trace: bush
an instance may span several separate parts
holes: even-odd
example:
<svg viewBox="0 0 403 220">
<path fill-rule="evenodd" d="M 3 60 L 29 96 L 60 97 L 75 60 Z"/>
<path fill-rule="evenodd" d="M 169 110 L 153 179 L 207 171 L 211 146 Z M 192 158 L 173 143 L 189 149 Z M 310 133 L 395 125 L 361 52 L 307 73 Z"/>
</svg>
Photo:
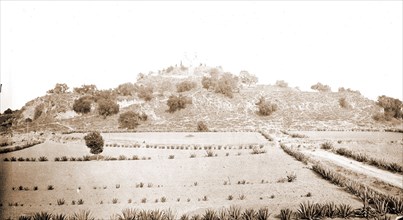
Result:
<svg viewBox="0 0 403 220">
<path fill-rule="evenodd" d="M 77 113 L 87 113 L 91 111 L 92 99 L 90 96 L 84 96 L 77 99 L 75 100 L 73 106 L 73 110 Z"/>
<path fill-rule="evenodd" d="M 255 104 L 257 105 L 259 110 L 258 109 L 258 114 L 262 116 L 268 116 L 272 114 L 273 112 L 277 110 L 277 105 L 266 101 L 264 97 L 261 97 L 257 103 Z"/>
<path fill-rule="evenodd" d="M 149 86 L 140 86 L 138 89 L 138 96 L 139 98 L 144 100 L 146 101 L 150 101 L 153 97 L 153 87 Z"/>
<path fill-rule="evenodd" d="M 119 119 L 118 120 L 120 129 L 121 128 L 133 129 L 136 128 L 140 123 L 138 122 L 147 120 L 147 115 L 143 113 L 141 114 L 137 113 L 133 111 L 129 111 L 119 115 Z"/>
<path fill-rule="evenodd" d="M 184 92 L 189 91 L 195 88 L 196 88 L 197 84 L 194 82 L 188 80 L 181 82 L 176 85 L 177 91 L 177 92 L 181 93 L 179 92 Z"/>
<path fill-rule="evenodd" d="M 198 121 L 197 124 L 197 131 L 201 132 L 205 132 L 209 131 L 209 130 L 206 124 L 202 121 Z"/>
<path fill-rule="evenodd" d="M 44 104 L 42 103 L 40 104 L 35 107 L 34 114 L 34 120 L 38 119 L 42 114 L 44 109 Z"/>
<path fill-rule="evenodd" d="M 114 101 L 110 99 L 102 99 L 98 101 L 98 109 L 99 115 L 103 116 L 105 118 L 110 115 L 115 114 L 117 114 L 119 111 L 119 105 Z"/>
<path fill-rule="evenodd" d="M 84 137 L 85 142 L 87 147 L 90 148 L 90 153 L 94 154 L 98 154 L 102 153 L 104 144 L 104 141 L 100 133 L 98 132 L 91 132 Z"/>
<path fill-rule="evenodd" d="M 214 89 L 216 93 L 220 93 L 230 98 L 233 98 L 233 94 L 238 87 L 237 82 L 238 84 L 238 78 L 235 76 L 229 73 L 224 73 L 219 79 L 216 84 Z"/>
<path fill-rule="evenodd" d="M 186 104 L 191 104 L 192 102 L 193 101 L 189 98 L 185 96 L 179 95 L 180 96 L 171 95 L 167 101 L 168 108 L 169 106 L 168 112 L 172 113 L 178 110 L 183 109 L 186 107 Z"/>
<path fill-rule="evenodd" d="M 211 77 L 207 77 L 205 75 L 202 79 L 202 82 L 201 80 L 203 88 L 208 89 L 212 88 L 213 86 L 214 88 L 213 83 L 213 79 Z"/>
<path fill-rule="evenodd" d="M 320 92 L 331 92 L 331 87 L 327 85 L 321 84 L 319 81 L 318 83 L 311 86 L 311 89 L 316 90 Z"/>
<path fill-rule="evenodd" d="M 332 150 L 333 148 L 333 144 L 330 142 L 327 142 L 323 143 L 319 146 L 321 146 L 321 149 L 328 150 Z"/>
</svg>

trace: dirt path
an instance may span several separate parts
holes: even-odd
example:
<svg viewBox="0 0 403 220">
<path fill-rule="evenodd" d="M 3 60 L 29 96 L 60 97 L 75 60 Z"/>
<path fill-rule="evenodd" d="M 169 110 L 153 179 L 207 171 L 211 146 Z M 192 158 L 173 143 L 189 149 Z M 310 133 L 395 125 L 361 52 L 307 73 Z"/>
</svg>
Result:
<svg viewBox="0 0 403 220">
<path fill-rule="evenodd" d="M 370 176 L 374 177 L 399 188 L 403 189 L 403 175 L 396 174 L 383 170 L 374 167 L 339 155 L 325 151 L 321 150 L 317 150 L 315 151 L 305 151 L 308 153 L 316 157 L 322 158 L 326 160 L 329 160 L 348 169 Z"/>
</svg>

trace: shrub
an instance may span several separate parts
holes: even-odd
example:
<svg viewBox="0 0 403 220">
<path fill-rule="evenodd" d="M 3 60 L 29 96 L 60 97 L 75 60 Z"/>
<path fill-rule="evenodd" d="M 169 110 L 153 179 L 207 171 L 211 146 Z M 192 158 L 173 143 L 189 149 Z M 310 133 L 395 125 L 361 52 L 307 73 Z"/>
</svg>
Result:
<svg viewBox="0 0 403 220">
<path fill-rule="evenodd" d="M 113 198 L 112 201 L 113 204 L 117 204 L 118 203 L 118 199 L 117 198 Z"/>
<path fill-rule="evenodd" d="M 321 149 L 328 150 L 332 150 L 333 148 L 333 146 L 331 142 L 327 142 L 323 143 L 319 146 L 321 146 Z"/>
<path fill-rule="evenodd" d="M 205 75 L 202 79 L 201 83 L 202 83 L 203 88 L 207 89 L 211 89 L 209 88 L 213 87 L 213 79 L 210 77 L 206 77 Z"/>
<path fill-rule="evenodd" d="M 54 190 L 54 186 L 52 185 L 48 185 L 47 189 L 50 190 Z"/>
<path fill-rule="evenodd" d="M 90 153 L 98 155 L 98 154 L 102 153 L 104 144 L 104 141 L 100 133 L 98 132 L 89 132 L 84 138 L 85 142 L 87 147 L 90 148 Z"/>
<path fill-rule="evenodd" d="M 176 157 L 173 155 L 169 155 L 168 159 L 174 159 Z"/>
<path fill-rule="evenodd" d="M 137 93 L 138 91 L 138 96 L 139 98 L 144 100 L 146 101 L 150 101 L 153 97 L 153 87 L 151 86 L 143 86 L 143 85 L 139 87 Z"/>
<path fill-rule="evenodd" d="M 34 120 L 38 119 L 42 114 L 44 110 L 44 104 L 42 103 L 40 104 L 35 107 L 34 114 Z"/>
<path fill-rule="evenodd" d="M 196 88 L 197 84 L 194 82 L 187 80 L 182 82 L 181 82 L 176 85 L 177 91 L 178 92 L 180 93 L 183 92 L 189 91 L 193 89 L 194 88 Z"/>
<path fill-rule="evenodd" d="M 233 98 L 233 94 L 238 87 L 237 82 L 238 84 L 238 78 L 233 75 L 229 73 L 224 73 L 218 80 L 215 86 L 214 90 L 216 93 L 220 93 L 230 98 Z"/>
<path fill-rule="evenodd" d="M 206 150 L 206 157 L 213 157 L 214 155 L 214 151 L 210 150 Z"/>
<path fill-rule="evenodd" d="M 264 97 L 261 97 L 257 103 L 255 104 L 257 105 L 259 110 L 258 109 L 258 114 L 262 116 L 268 116 L 272 114 L 273 112 L 277 110 L 277 105 L 266 101 Z"/>
<path fill-rule="evenodd" d="M 330 86 L 322 84 L 319 81 L 318 83 L 311 86 L 312 91 L 313 90 L 316 90 L 320 92 L 331 92 L 331 90 Z"/>
<path fill-rule="evenodd" d="M 90 96 L 84 96 L 77 99 L 75 100 L 73 106 L 73 110 L 77 113 L 87 113 L 91 111 L 92 99 Z"/>
<path fill-rule="evenodd" d="M 100 99 L 98 102 L 98 111 L 99 115 L 103 116 L 105 118 L 110 115 L 117 114 L 119 111 L 119 105 L 114 101 L 110 99 Z"/>
<path fill-rule="evenodd" d="M 179 95 L 180 96 L 171 95 L 167 101 L 168 108 L 169 106 L 168 112 L 172 113 L 178 110 L 186 108 L 186 104 L 191 104 L 192 102 L 191 98 L 189 98 L 185 96 Z"/>
<path fill-rule="evenodd" d="M 288 182 L 292 182 L 296 180 L 297 177 L 295 173 L 290 173 L 292 174 L 287 175 L 287 180 Z"/>
<path fill-rule="evenodd" d="M 280 219 L 283 220 L 291 220 L 293 215 L 293 211 L 287 208 L 288 209 L 282 209 L 280 212 Z"/>
<path fill-rule="evenodd" d="M 133 111 L 127 111 L 127 112 L 120 114 L 119 117 L 118 121 L 119 123 L 119 127 L 123 128 L 132 129 L 136 128 L 140 123 L 138 122 L 147 120 L 147 115 L 143 114 L 140 114 Z"/>
<path fill-rule="evenodd" d="M 205 132 L 209 131 L 209 130 L 206 124 L 202 121 L 198 121 L 197 124 L 197 131 L 201 132 Z"/>
<path fill-rule="evenodd" d="M 83 205 L 84 203 L 83 199 L 79 199 L 77 202 L 78 205 Z"/>
</svg>

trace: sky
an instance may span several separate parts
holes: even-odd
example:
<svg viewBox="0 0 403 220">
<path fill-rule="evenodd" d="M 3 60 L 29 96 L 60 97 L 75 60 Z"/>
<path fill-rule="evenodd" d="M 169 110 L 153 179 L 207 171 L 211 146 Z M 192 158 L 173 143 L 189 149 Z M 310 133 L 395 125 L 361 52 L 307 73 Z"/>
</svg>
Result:
<svg viewBox="0 0 403 220">
<path fill-rule="evenodd" d="M 113 88 L 122 83 L 135 82 L 137 74 L 156 71 L 181 62 L 194 66 L 204 63 L 210 66 L 222 66 L 224 70 L 237 74 L 244 69 L 257 76 L 261 84 L 273 84 L 278 80 L 285 80 L 293 87 L 297 86 L 303 90 L 310 90 L 310 86 L 318 82 L 330 85 L 335 92 L 340 87 L 358 89 L 364 96 L 374 100 L 380 95 L 387 95 L 402 100 L 402 1 L 202 1 L 0 1 L 1 13 L 0 39 L 1 61 L 0 65 L 2 89 L 1 94 L 1 110 L 21 108 L 26 102 L 43 95 L 57 83 L 66 83 L 70 88 L 88 84 L 96 84 L 100 89 Z"/>
</svg>

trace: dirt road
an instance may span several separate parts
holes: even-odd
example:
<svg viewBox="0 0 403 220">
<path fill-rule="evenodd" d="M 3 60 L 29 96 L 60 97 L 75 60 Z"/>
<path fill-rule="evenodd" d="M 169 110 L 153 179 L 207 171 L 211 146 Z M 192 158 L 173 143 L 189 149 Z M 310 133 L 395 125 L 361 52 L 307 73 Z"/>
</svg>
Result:
<svg viewBox="0 0 403 220">
<path fill-rule="evenodd" d="M 308 153 L 316 157 L 322 158 L 333 162 L 346 168 L 354 171 L 360 173 L 370 176 L 374 177 L 399 188 L 403 189 L 403 176 L 398 174 L 392 173 L 388 171 L 382 170 L 377 168 L 345 157 L 329 152 L 322 150 L 318 150 L 314 151 L 305 151 Z"/>
</svg>

